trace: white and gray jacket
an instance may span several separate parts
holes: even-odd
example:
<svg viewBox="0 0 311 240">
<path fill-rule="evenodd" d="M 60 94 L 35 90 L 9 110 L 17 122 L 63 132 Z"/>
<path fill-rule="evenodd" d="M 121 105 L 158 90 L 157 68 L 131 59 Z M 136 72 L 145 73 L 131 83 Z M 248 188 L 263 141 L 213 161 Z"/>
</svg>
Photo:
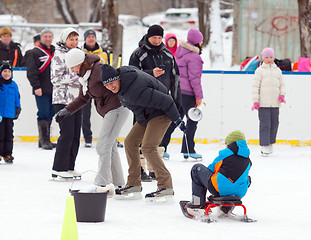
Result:
<svg viewBox="0 0 311 240">
<path fill-rule="evenodd" d="M 275 64 L 267 64 L 263 63 L 260 67 L 256 69 L 254 81 L 252 89 L 252 96 L 253 102 L 259 102 L 261 107 L 280 107 L 280 103 L 278 99 L 280 95 L 285 95 L 285 88 L 283 79 L 282 72 Z"/>
<path fill-rule="evenodd" d="M 54 56 L 51 61 L 51 83 L 53 84 L 52 103 L 55 104 L 62 104 L 66 105 L 73 101 L 79 94 L 79 88 L 80 84 L 78 74 L 72 73 L 65 63 L 65 55 L 70 49 L 66 47 L 63 43 L 58 42 L 56 45 Z"/>
</svg>

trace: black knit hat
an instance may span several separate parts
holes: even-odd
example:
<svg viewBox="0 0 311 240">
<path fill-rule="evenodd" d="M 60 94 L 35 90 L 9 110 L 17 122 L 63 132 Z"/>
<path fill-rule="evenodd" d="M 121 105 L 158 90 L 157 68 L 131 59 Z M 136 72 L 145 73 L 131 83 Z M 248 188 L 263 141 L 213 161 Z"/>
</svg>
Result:
<svg viewBox="0 0 311 240">
<path fill-rule="evenodd" d="M 154 36 L 159 36 L 163 37 L 164 30 L 161 26 L 157 25 L 153 25 L 149 27 L 147 34 L 147 38 Z"/>
<path fill-rule="evenodd" d="M 116 81 L 120 79 L 119 72 L 115 69 L 109 65 L 107 64 L 105 64 L 101 66 L 101 79 L 103 83 L 104 86 L 108 84 Z"/>
<path fill-rule="evenodd" d="M 13 72 L 13 68 L 11 62 L 12 61 L 6 60 L 5 60 L 1 62 L 0 67 L 0 77 L 2 73 L 2 72 L 4 69 L 8 69 L 12 71 L 10 72 Z"/>
<path fill-rule="evenodd" d="M 33 42 L 41 41 L 40 40 L 40 34 L 36 35 L 33 37 Z"/>
</svg>

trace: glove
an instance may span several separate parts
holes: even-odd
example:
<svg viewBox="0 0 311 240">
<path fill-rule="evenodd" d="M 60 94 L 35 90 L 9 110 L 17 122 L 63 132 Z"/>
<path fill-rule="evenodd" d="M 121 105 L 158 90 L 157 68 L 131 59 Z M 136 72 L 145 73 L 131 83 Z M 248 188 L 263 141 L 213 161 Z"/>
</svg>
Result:
<svg viewBox="0 0 311 240">
<path fill-rule="evenodd" d="M 251 109 L 252 111 L 256 109 L 257 111 L 260 107 L 260 106 L 259 102 L 254 102 L 254 103 Z"/>
<path fill-rule="evenodd" d="M 21 111 L 21 107 L 16 107 L 16 111 L 14 119 L 16 119 L 14 120 L 18 119 L 19 116 Z"/>
<path fill-rule="evenodd" d="M 182 132 L 185 132 L 186 130 L 185 122 L 180 118 L 175 122 L 175 123 L 177 127 L 179 127 Z"/>
<path fill-rule="evenodd" d="M 280 95 L 278 99 L 281 103 L 284 102 L 282 103 L 286 103 L 285 98 L 285 96 L 284 95 Z"/>
<path fill-rule="evenodd" d="M 0 122 L 2 122 L 2 116 L 0 114 Z"/>
<path fill-rule="evenodd" d="M 60 122 L 66 117 L 70 115 L 70 113 L 68 109 L 66 108 L 64 108 L 62 109 L 56 113 L 55 118 L 56 122 Z"/>
<path fill-rule="evenodd" d="M 196 99 L 196 103 L 195 107 L 199 106 L 202 102 L 202 99 Z"/>
</svg>

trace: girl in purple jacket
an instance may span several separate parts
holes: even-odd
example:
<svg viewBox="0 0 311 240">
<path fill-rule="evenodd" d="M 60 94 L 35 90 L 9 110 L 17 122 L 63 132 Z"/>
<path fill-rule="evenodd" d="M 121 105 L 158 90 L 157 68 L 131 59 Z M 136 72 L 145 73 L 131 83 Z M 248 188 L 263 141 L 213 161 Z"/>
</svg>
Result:
<svg viewBox="0 0 311 240">
<path fill-rule="evenodd" d="M 188 116 L 188 110 L 193 107 L 202 103 L 203 93 L 201 83 L 201 79 L 203 66 L 203 62 L 200 56 L 202 50 L 203 36 L 201 32 L 195 29 L 191 28 L 188 32 L 187 38 L 187 42 L 179 41 L 179 46 L 177 50 L 175 58 L 180 72 L 180 84 L 182 96 L 182 106 L 184 114 L 186 114 L 187 118 L 187 128 L 186 132 L 187 141 L 185 141 L 185 137 L 184 135 L 182 146 L 182 153 L 184 154 L 184 158 L 190 157 L 198 160 L 202 159 L 202 155 L 195 152 L 194 148 L 195 144 L 194 141 L 194 137 L 197 127 L 197 122 L 191 120 Z M 188 148 L 186 145 L 187 142 Z"/>
</svg>

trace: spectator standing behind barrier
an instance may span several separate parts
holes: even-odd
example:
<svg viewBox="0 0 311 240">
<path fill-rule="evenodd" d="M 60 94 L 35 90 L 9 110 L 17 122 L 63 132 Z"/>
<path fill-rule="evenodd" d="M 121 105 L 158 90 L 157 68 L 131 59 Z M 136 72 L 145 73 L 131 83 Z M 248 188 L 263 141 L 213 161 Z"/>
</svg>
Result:
<svg viewBox="0 0 311 240">
<path fill-rule="evenodd" d="M 162 83 L 167 89 L 170 93 L 173 99 L 176 104 L 178 109 L 182 108 L 181 107 L 181 96 L 179 78 L 179 71 L 175 59 L 173 55 L 165 46 L 162 41 L 163 39 L 163 33 L 164 31 L 162 27 L 158 25 L 153 25 L 149 27 L 146 36 L 145 34 L 139 43 L 139 47 L 133 52 L 130 58 L 129 64 L 136 67 L 154 77 Z M 145 168 L 145 164 L 143 160 L 142 165 L 142 180 L 147 180 L 148 182 L 148 177 L 143 170 Z M 154 172 L 151 165 L 148 162 L 148 157 L 147 159 L 147 164 L 150 176 L 154 177 Z"/>
<path fill-rule="evenodd" d="M 13 134 L 13 127 L 14 125 L 13 120 L 18 118 L 21 111 L 20 96 L 17 84 L 12 80 L 13 72 L 13 68 L 10 61 L 2 61 L 0 64 L 0 161 L 3 156 L 5 163 L 13 163 L 14 156 L 12 156 L 14 135 Z"/>
<path fill-rule="evenodd" d="M 22 60 L 22 67 L 26 67 L 27 62 L 29 59 L 30 54 L 31 56 L 31 51 L 34 49 L 29 49 L 31 50 L 27 50 Z M 39 34 L 33 37 L 34 44 L 34 47 L 39 46 L 40 42 L 40 36 Z"/>
<path fill-rule="evenodd" d="M 170 50 L 174 57 L 175 57 L 177 48 L 178 47 L 177 38 L 175 34 L 171 33 L 167 33 L 165 36 L 165 47 L 169 50 Z"/>
<path fill-rule="evenodd" d="M 174 122 L 183 131 L 185 130 L 184 123 L 180 118 L 179 112 L 173 99 L 169 93 L 167 87 L 150 75 L 132 66 L 124 66 L 116 70 L 105 64 L 102 68 L 101 78 L 106 88 L 113 92 L 118 94 L 122 104 L 131 110 L 135 115 L 137 120 L 128 134 L 124 142 L 126 154 L 129 166 L 129 173 L 127 183 L 124 187 L 116 190 L 116 198 L 121 199 L 125 199 L 132 198 L 137 199 L 141 198 L 141 170 L 139 147 L 141 144 L 141 149 L 142 153 L 151 164 L 155 172 L 157 182 L 158 190 L 149 194 L 146 194 L 145 198 L 148 199 L 160 197 L 171 197 L 174 195 L 171 174 L 166 168 L 164 163 L 157 149 L 165 133 L 171 122 Z"/>
<path fill-rule="evenodd" d="M 285 98 L 285 86 L 283 80 L 282 71 L 278 68 L 274 62 L 275 54 L 273 48 L 265 48 L 262 51 L 263 64 L 260 67 L 256 69 L 254 79 L 252 90 L 253 105 L 252 110 L 258 110 L 259 124 L 259 140 L 261 148 L 261 152 L 263 156 L 269 156 L 273 151 L 273 145 L 276 141 L 277 134 L 279 122 L 279 111 L 280 103 L 286 103 Z"/>
<path fill-rule="evenodd" d="M 20 44 L 12 41 L 12 31 L 7 27 L 2 27 L 0 30 L 0 62 L 4 60 L 9 60 L 12 62 L 12 66 L 15 67 L 21 67 L 22 65 L 22 58 L 23 58 L 20 47 Z"/>
<path fill-rule="evenodd" d="M 59 43 L 57 41 L 54 55 L 51 61 L 51 81 L 53 85 L 53 90 L 52 101 L 55 112 L 57 112 L 64 108 L 68 104 L 78 97 L 80 84 L 78 74 L 72 73 L 65 63 L 65 55 L 72 49 L 77 48 L 79 34 L 74 28 L 66 28 L 61 33 Z M 81 121 L 82 116 L 80 111 L 76 112 L 59 123 L 60 133 L 57 143 L 52 170 L 52 176 L 64 178 L 81 177 L 81 174 L 74 169 L 80 143 Z"/>
<path fill-rule="evenodd" d="M 117 139 L 129 113 L 128 109 L 122 106 L 117 95 L 107 90 L 104 86 L 100 78 L 102 64 L 99 57 L 94 54 L 86 54 L 82 51 L 78 49 L 71 49 L 66 55 L 66 65 L 74 72 L 80 76 L 79 80 L 81 84 L 79 94 L 80 95 L 63 109 L 56 114 L 56 121 L 61 122 L 65 117 L 69 117 L 88 103 L 90 98 L 94 98 L 96 109 L 99 114 L 103 117 L 101 127 L 96 145 L 96 149 L 99 156 L 98 171 L 94 183 L 100 186 L 105 186 L 111 183 L 117 186 L 120 186 L 124 184 L 124 177 L 120 158 L 117 147 Z"/>
<path fill-rule="evenodd" d="M 100 62 L 107 64 L 108 62 L 108 55 L 106 51 L 102 49 L 96 41 L 96 32 L 92 29 L 90 29 L 85 31 L 84 36 L 84 40 L 85 42 L 83 46 L 83 49 L 86 53 L 98 55 L 100 58 Z M 91 108 L 92 100 L 91 98 L 87 105 L 82 108 L 82 128 L 83 134 L 85 141 L 85 147 L 90 148 L 92 145 L 92 138 L 91 123 L 90 119 L 91 115 Z"/>
<path fill-rule="evenodd" d="M 194 138 L 197 127 L 198 121 L 192 121 L 188 116 L 188 110 L 193 107 L 200 105 L 202 102 L 203 96 L 203 92 L 201 84 L 201 79 L 203 66 L 203 62 L 200 56 L 202 50 L 203 36 L 201 32 L 196 29 L 192 28 L 188 31 L 187 38 L 187 42 L 181 41 L 179 42 L 179 46 L 176 53 L 176 61 L 179 68 L 180 74 L 180 81 L 182 97 L 182 103 L 183 113 L 186 114 L 187 120 L 187 127 L 186 134 L 187 142 L 183 136 L 182 149 L 181 151 L 186 159 L 189 157 L 196 159 L 202 159 L 202 155 L 197 153 L 194 148 L 195 146 Z"/>
<path fill-rule="evenodd" d="M 39 141 L 38 146 L 43 149 L 50 150 L 57 145 L 52 144 L 50 140 L 50 128 L 53 116 L 55 114 L 52 103 L 52 85 L 50 75 L 50 66 L 51 60 L 54 54 L 55 48 L 52 44 L 53 38 L 53 33 L 49 29 L 45 29 L 41 32 L 40 37 L 41 43 L 36 47 L 32 50 L 28 63 L 26 64 L 27 68 L 27 77 L 33 89 L 38 110 L 37 115 L 37 120 L 39 136 Z"/>
</svg>

